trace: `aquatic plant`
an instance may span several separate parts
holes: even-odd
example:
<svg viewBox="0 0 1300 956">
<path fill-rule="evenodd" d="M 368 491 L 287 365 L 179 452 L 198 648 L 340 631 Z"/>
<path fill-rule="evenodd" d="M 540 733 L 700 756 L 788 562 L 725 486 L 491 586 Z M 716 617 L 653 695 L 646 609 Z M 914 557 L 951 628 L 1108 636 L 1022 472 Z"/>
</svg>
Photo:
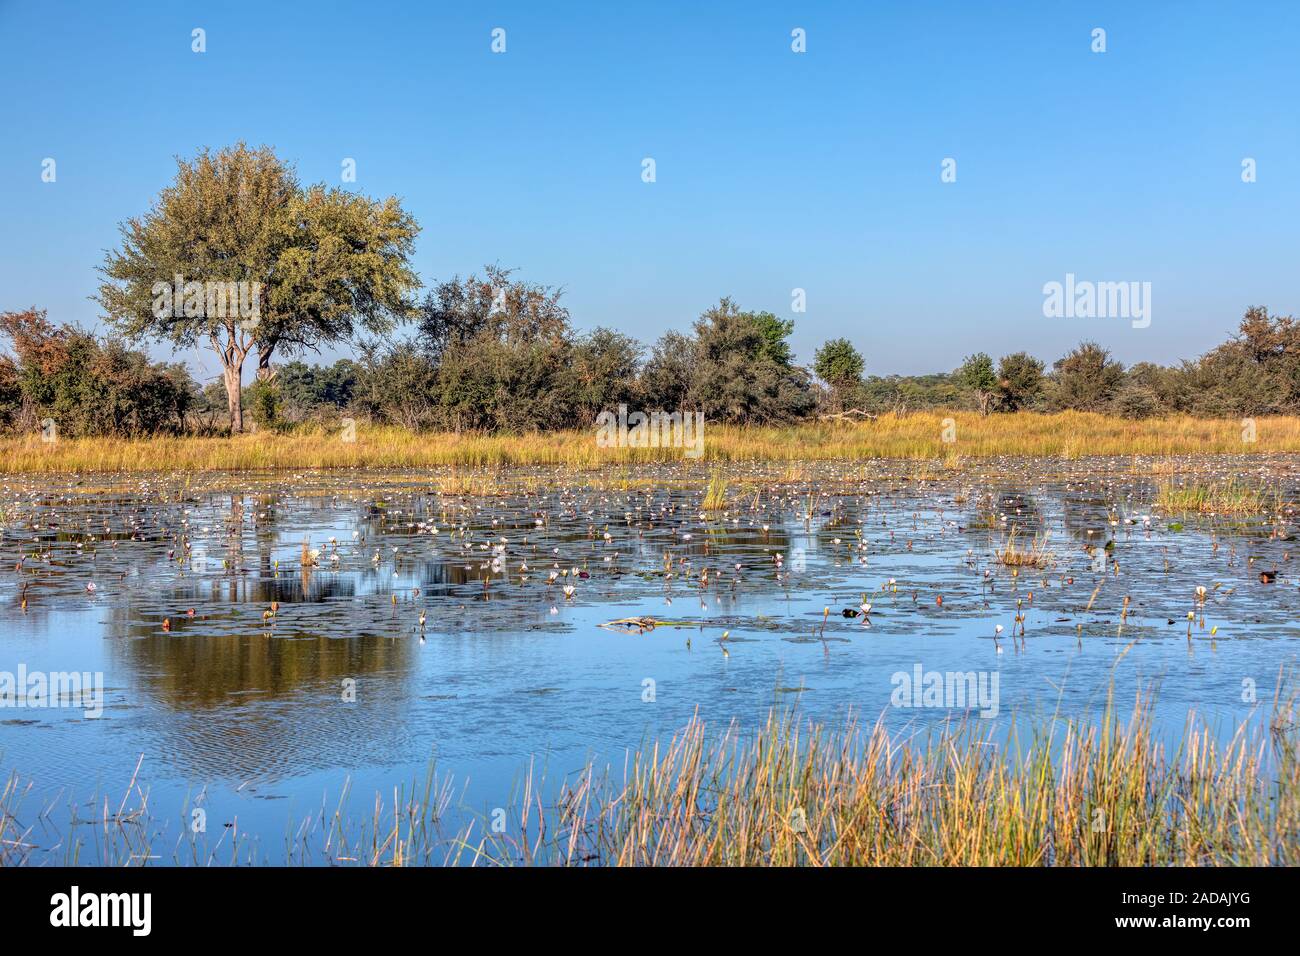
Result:
<svg viewBox="0 0 1300 956">
<path fill-rule="evenodd" d="M 1159 485 L 1156 504 L 1166 512 L 1179 514 L 1260 515 L 1271 513 L 1276 507 L 1276 499 L 1259 486 L 1249 486 L 1235 479 L 1230 479 L 1224 482 L 1207 483 L 1194 480 L 1183 485 L 1164 481 Z"/>
<path fill-rule="evenodd" d="M 1226 740 L 1191 716 L 1177 748 L 1169 754 L 1152 733 L 1152 697 L 1140 695 L 1126 718 L 1110 698 L 1096 720 L 1047 719 L 996 747 L 974 720 L 951 725 L 924 738 L 897 738 L 880 721 L 865 731 L 852 723 L 840 731 L 802 722 L 789 712 L 773 712 L 756 735 L 744 734 L 734 725 L 717 734 L 696 718 L 669 741 L 651 741 L 628 757 L 621 779 L 590 765 L 552 791 L 530 763 L 505 812 L 505 828 L 457 817 L 454 788 L 430 769 L 424 784 L 377 794 L 368 815 L 350 817 L 347 785 L 332 812 L 326 807 L 286 831 L 283 862 L 370 865 L 870 865 L 1049 866 L 1294 865 L 1300 862 L 1300 729 L 1295 695 L 1278 692 L 1265 719 L 1242 723 Z M 170 844 L 135 777 L 121 801 L 93 800 L 103 813 L 56 834 L 49 805 L 28 814 L 22 804 L 32 791 L 12 778 L 0 792 L 0 865 L 87 862 L 81 851 L 92 844 L 103 863 L 203 865 L 266 862 L 263 850 L 235 831 L 210 847 L 185 826 Z"/>
<path fill-rule="evenodd" d="M 1019 527 L 1013 524 L 1001 548 L 996 552 L 998 562 L 1009 567 L 1045 568 L 1052 561 L 1052 553 L 1046 549 L 1048 534 L 1035 538 L 1031 546 L 1027 549 L 1017 545 L 1016 538 L 1019 532 Z"/>
<path fill-rule="evenodd" d="M 702 506 L 706 512 L 718 511 L 725 507 L 728 484 L 727 480 L 720 471 L 714 471 L 711 476 L 704 495 Z"/>
<path fill-rule="evenodd" d="M 748 739 L 733 728 L 715 738 L 696 720 L 668 743 L 634 754 L 621 784 L 587 773 L 560 795 L 556 831 L 529 855 L 529 862 L 631 865 L 1161 865 L 1285 864 L 1300 861 L 1300 765 L 1297 761 L 1294 700 L 1279 703 L 1271 729 L 1252 733 L 1243 726 L 1225 744 L 1192 721 L 1176 754 L 1167 756 L 1151 734 L 1150 699 L 1139 699 L 1125 721 L 1110 702 L 1096 724 L 1057 720 L 1039 728 L 1026 744 L 995 748 L 969 723 L 916 743 L 891 738 L 879 723 L 864 733 L 852 727 L 839 735 L 774 713 L 759 734 Z M 519 863 L 526 835 L 513 839 L 486 837 L 477 845 L 479 859 L 502 864 Z"/>
</svg>

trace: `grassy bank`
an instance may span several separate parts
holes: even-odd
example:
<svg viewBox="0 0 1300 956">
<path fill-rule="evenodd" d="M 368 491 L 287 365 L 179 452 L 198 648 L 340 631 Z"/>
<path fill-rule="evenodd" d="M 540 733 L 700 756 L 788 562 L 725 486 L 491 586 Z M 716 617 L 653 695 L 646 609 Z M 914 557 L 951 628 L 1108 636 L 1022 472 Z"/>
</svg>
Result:
<svg viewBox="0 0 1300 956">
<path fill-rule="evenodd" d="M 1153 738 L 1148 705 L 1140 701 L 1127 721 L 1110 709 L 1096 724 L 1064 723 L 995 749 L 970 724 L 917 741 L 900 741 L 879 727 L 836 734 L 773 717 L 755 738 L 746 741 L 729 734 L 714 742 L 696 721 L 670 742 L 633 755 L 627 777 L 617 785 L 582 777 L 561 796 L 559 830 L 547 835 L 536 824 L 516 838 L 489 838 L 477 842 L 473 862 L 629 865 L 1168 866 L 1300 864 L 1300 773 L 1292 711 L 1277 715 L 1267 731 L 1244 731 L 1222 744 L 1206 729 L 1190 724 L 1176 753 L 1166 753 Z"/>
<path fill-rule="evenodd" d="M 1087 456 L 1300 453 L 1300 417 L 1260 418 L 1255 423 L 1256 441 L 1244 442 L 1242 422 L 1181 417 L 1138 421 L 1085 413 L 993 415 L 985 418 L 968 412 L 928 412 L 901 416 L 887 415 L 874 422 L 808 424 L 779 428 L 707 426 L 704 431 L 703 462 L 780 461 L 835 459 L 943 459 L 950 462 L 995 456 L 1042 456 L 1072 459 Z M 342 433 L 313 427 L 289 433 L 255 433 L 230 438 L 160 437 L 141 439 L 82 438 L 44 442 L 39 435 L 0 438 L 0 473 L 189 470 L 321 469 L 354 467 L 413 468 L 445 466 L 488 467 L 515 465 L 558 465 L 593 468 L 601 464 L 682 460 L 682 448 L 600 448 L 593 429 L 519 435 L 417 434 L 393 427 L 358 427 L 354 441 L 345 441 Z"/>
<path fill-rule="evenodd" d="M 629 756 L 619 777 L 592 769 L 566 776 L 558 792 L 528 767 L 503 818 L 455 823 L 453 786 L 434 778 L 376 796 L 360 819 L 349 815 L 346 785 L 338 803 L 290 827 L 283 863 L 377 865 L 894 865 L 1029 866 L 1294 865 L 1300 863 L 1300 778 L 1295 699 L 1274 700 L 1271 718 L 1222 739 L 1191 718 L 1176 751 L 1167 751 L 1153 736 L 1149 698 L 1124 717 L 1109 705 L 1096 721 L 1045 721 L 1026 739 L 992 747 L 978 720 L 925 736 L 901 739 L 881 727 L 832 731 L 774 715 L 756 734 L 712 733 L 696 720 L 669 741 L 652 742 Z M 174 818 L 167 837 L 149 805 L 148 792 L 133 781 L 125 797 L 88 802 L 104 809 L 69 832 L 57 832 L 53 807 L 27 805 L 29 792 L 13 778 L 0 792 L 0 865 L 87 862 L 85 850 L 93 845 L 102 863 L 199 865 L 275 862 L 245 837 L 207 842 L 174 822 L 189 820 L 187 807 Z"/>
</svg>

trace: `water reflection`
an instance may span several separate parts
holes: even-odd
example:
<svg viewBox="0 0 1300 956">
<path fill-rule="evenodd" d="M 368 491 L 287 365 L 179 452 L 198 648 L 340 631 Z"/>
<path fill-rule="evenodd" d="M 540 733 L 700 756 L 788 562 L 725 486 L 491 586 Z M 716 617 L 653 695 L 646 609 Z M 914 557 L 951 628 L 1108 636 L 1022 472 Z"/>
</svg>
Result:
<svg viewBox="0 0 1300 956">
<path fill-rule="evenodd" d="M 422 764 L 433 751 L 459 761 L 554 752 L 568 761 L 638 743 L 648 732 L 672 734 L 698 708 L 712 720 L 759 720 L 779 687 L 799 687 L 800 708 L 833 723 L 853 707 L 872 718 L 889 708 L 889 675 L 900 668 L 1000 670 L 1004 709 L 1089 706 L 1118 668 L 1125 678 L 1164 676 L 1165 718 L 1180 727 L 1190 700 L 1237 713 L 1243 673 L 1263 685 L 1292 652 L 1300 603 L 1286 540 L 1257 521 L 1204 523 L 1173 532 L 1169 520 L 1143 521 L 1152 512 L 1153 485 L 1135 476 L 1055 476 L 1003 471 L 928 482 L 864 477 L 783 487 L 755 478 L 718 510 L 702 512 L 701 483 L 629 489 L 551 480 L 490 498 L 435 493 L 425 481 L 339 475 L 296 476 L 239 489 L 141 491 L 131 494 L 10 496 L 0 552 L 0 624 L 23 623 L 0 634 L 0 666 L 103 655 L 115 695 L 103 728 L 0 726 L 0 748 L 34 774 L 75 766 L 125 767 L 145 751 L 163 771 L 187 780 L 284 781 L 312 773 Z M 1051 563 L 1015 574 L 995 557 L 1011 530 L 1047 541 Z M 630 636 L 601 630 L 599 623 L 631 615 L 655 617 L 662 625 Z M 1023 615 L 1024 646 L 994 645 L 995 626 L 1008 627 Z M 661 689 L 652 708 L 640 696 L 647 677 Z M 875 608 L 869 620 L 842 615 L 865 601 Z M 1276 585 L 1261 585 L 1257 567 L 1278 568 Z M 1090 556 L 1115 541 L 1101 567 Z M 1198 611 L 1190 639 L 1185 614 Z M 919 712 L 907 721 L 947 718 Z"/>
<path fill-rule="evenodd" d="M 404 716 L 413 692 L 416 645 L 409 641 L 373 637 L 343 640 L 302 632 L 186 637 L 183 632 L 173 635 L 142 634 L 113 644 L 115 663 L 133 676 L 131 699 L 155 702 L 140 718 L 151 756 L 176 765 L 184 774 L 242 780 L 261 779 L 364 760 L 383 763 L 405 736 Z"/>
</svg>

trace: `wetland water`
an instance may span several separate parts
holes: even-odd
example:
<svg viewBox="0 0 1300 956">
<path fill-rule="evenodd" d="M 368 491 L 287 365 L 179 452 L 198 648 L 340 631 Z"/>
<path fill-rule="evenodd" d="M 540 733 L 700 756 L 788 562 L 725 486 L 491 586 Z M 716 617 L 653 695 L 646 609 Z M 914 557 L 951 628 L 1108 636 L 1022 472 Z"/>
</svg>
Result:
<svg viewBox="0 0 1300 956">
<path fill-rule="evenodd" d="M 361 812 L 399 785 L 419 790 L 431 764 L 456 780 L 454 809 L 481 817 L 508 803 L 530 763 L 557 781 L 593 760 L 620 775 L 628 748 L 678 732 L 696 713 L 712 727 L 757 728 L 774 706 L 834 728 L 881 719 L 902 736 L 969 718 L 1000 742 L 1017 722 L 1097 715 L 1113 682 L 1120 711 L 1130 709 L 1138 687 L 1157 686 L 1156 731 L 1176 742 L 1192 710 L 1224 734 L 1267 711 L 1281 670 L 1294 667 L 1300 645 L 1296 517 L 1285 503 L 1259 515 L 1186 517 L 1161 513 L 1143 459 L 1028 462 L 997 459 L 952 472 L 895 462 L 728 468 L 727 507 L 702 512 L 707 465 L 647 465 L 584 474 L 527 468 L 484 475 L 479 494 L 441 492 L 446 473 L 341 472 L 270 475 L 15 477 L 4 482 L 0 562 L 0 673 L 102 672 L 102 715 L 93 718 L 72 694 L 0 709 L 0 771 L 29 787 L 18 815 L 35 863 L 99 858 L 94 835 L 71 841 L 67 826 L 121 800 L 133 778 L 162 834 L 151 852 L 166 864 L 196 805 L 207 812 L 207 843 L 245 841 L 244 857 L 277 862 L 297 822 L 334 810 L 346 785 Z M 892 707 L 899 674 L 917 670 L 997 676 L 996 718 L 979 718 L 980 701 L 957 706 Z M 1295 500 L 1299 460 L 1184 459 L 1161 481 L 1246 479 Z M 1046 568 L 1010 568 L 996 559 L 1014 526 L 1019 547 L 1039 545 L 1051 556 Z M 598 625 L 634 615 L 662 622 L 644 633 L 620 633 Z M 866 598 L 870 615 L 845 618 Z"/>
</svg>

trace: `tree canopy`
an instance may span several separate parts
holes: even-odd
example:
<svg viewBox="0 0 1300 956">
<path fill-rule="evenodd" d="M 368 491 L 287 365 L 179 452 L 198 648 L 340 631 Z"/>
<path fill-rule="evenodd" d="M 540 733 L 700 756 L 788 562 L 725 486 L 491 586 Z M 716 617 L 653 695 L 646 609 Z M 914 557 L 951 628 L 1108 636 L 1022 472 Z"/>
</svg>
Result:
<svg viewBox="0 0 1300 956">
<path fill-rule="evenodd" d="M 130 339 L 164 341 L 176 348 L 209 346 L 221 360 L 232 431 L 242 431 L 242 369 L 246 356 L 257 351 L 259 377 L 270 377 L 274 355 L 294 355 L 348 339 L 360 330 L 381 335 L 416 313 L 412 296 L 420 283 L 407 263 L 418 228 L 394 197 L 378 202 L 337 188 L 301 187 L 292 168 L 267 147 L 251 148 L 242 143 L 215 152 L 205 149 L 192 160 L 178 159 L 175 181 L 161 191 L 149 211 L 120 225 L 121 247 L 106 253 L 98 299 L 110 324 Z"/>
</svg>

